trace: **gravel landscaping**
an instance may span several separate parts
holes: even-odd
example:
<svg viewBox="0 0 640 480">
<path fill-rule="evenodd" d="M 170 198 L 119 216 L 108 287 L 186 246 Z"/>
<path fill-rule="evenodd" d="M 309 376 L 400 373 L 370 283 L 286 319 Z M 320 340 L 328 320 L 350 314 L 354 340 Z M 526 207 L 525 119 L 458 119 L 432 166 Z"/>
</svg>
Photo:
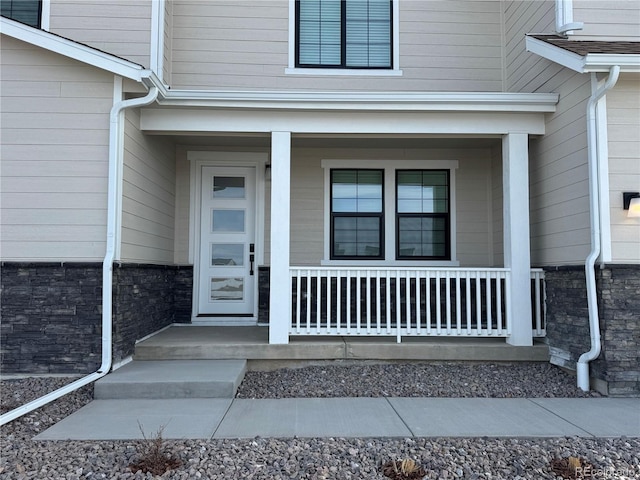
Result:
<svg viewBox="0 0 640 480">
<path fill-rule="evenodd" d="M 221 479 L 386 479 L 380 466 L 391 460 L 412 459 L 424 469 L 426 479 L 557 479 L 551 467 L 555 460 L 571 457 L 582 459 L 593 467 L 591 478 L 640 479 L 640 440 L 627 438 L 605 439 L 570 438 L 539 439 L 454 438 L 367 438 L 363 439 L 317 438 L 226 440 L 165 440 L 161 447 L 182 465 L 158 477 L 150 473 L 132 472 L 129 466 L 140 461 L 141 441 L 33 441 L 32 437 L 92 400 L 92 387 L 86 387 L 2 427 L 0 441 L 0 479 Z M 511 365 L 489 364 L 367 365 L 319 366 L 271 372 L 249 372 L 237 395 L 247 398 L 266 398 L 300 396 L 472 396 L 498 397 L 533 396 L 561 397 L 586 395 L 575 388 L 575 378 L 549 365 L 537 364 Z M 0 381 L 3 412 L 71 381 L 63 378 L 30 378 Z"/>
</svg>

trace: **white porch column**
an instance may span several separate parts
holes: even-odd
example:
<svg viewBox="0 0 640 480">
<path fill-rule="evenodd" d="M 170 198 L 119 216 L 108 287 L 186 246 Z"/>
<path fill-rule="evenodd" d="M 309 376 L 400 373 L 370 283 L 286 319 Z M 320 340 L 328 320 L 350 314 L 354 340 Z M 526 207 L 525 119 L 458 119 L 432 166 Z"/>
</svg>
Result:
<svg viewBox="0 0 640 480">
<path fill-rule="evenodd" d="M 503 152 L 503 173 L 504 265 L 511 270 L 510 304 L 508 304 L 507 314 L 512 326 L 511 336 L 507 339 L 507 343 L 519 346 L 529 346 L 533 345 L 532 330 L 532 316 L 530 270 L 531 266 L 530 249 L 529 188 L 528 163 L 528 135 L 524 133 L 511 133 L 504 136 L 502 144 Z"/>
<path fill-rule="evenodd" d="M 271 218 L 270 291 L 269 344 L 287 344 L 289 340 L 288 332 L 291 319 L 291 286 L 289 269 L 290 265 L 290 188 L 291 132 L 272 132 L 271 141 Z"/>
</svg>

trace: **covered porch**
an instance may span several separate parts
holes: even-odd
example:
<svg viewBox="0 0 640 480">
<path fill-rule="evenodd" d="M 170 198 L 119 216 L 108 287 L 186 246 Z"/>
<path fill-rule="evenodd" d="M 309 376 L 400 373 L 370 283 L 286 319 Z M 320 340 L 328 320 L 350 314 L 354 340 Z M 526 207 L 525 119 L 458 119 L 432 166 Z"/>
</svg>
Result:
<svg viewBox="0 0 640 480">
<path fill-rule="evenodd" d="M 189 193 L 175 211 L 188 213 L 176 219 L 176 245 L 183 247 L 174 257 L 194 266 L 193 324 L 215 325 L 219 321 L 267 325 L 268 344 L 275 346 L 336 338 L 338 345 L 385 342 L 427 345 L 448 338 L 530 347 L 545 334 L 543 271 L 532 268 L 529 243 L 529 137 L 544 134 L 544 113 L 554 110 L 556 96 L 520 94 L 446 94 L 447 103 L 437 93 L 394 102 L 378 94 L 367 95 L 367 102 L 336 93 L 328 103 L 301 101 L 250 100 L 244 105 L 227 101 L 169 92 L 159 106 L 143 108 L 140 117 L 140 131 L 149 136 L 164 136 L 178 144 L 178 189 Z M 441 252 L 412 256 L 399 234 L 401 172 L 421 174 L 446 171 L 446 220 L 441 232 L 446 244 Z M 336 170 L 359 174 L 370 170 L 379 174 L 378 242 L 361 241 L 365 259 L 341 253 L 346 241 L 334 232 L 335 218 L 346 215 L 333 207 Z M 248 206 L 256 209 L 246 217 L 254 229 L 243 237 L 218 237 L 211 223 L 211 212 L 236 210 Z M 236 173 L 256 189 L 239 204 L 231 197 L 216 201 L 215 188 L 231 188 L 215 181 L 228 182 Z M 209 309 L 215 302 L 241 299 L 251 288 L 251 311 L 239 312 Z M 230 241 L 246 243 L 244 254 L 231 248 Z M 213 184 L 211 199 L 204 195 Z M 420 217 L 411 212 L 406 217 Z"/>
</svg>

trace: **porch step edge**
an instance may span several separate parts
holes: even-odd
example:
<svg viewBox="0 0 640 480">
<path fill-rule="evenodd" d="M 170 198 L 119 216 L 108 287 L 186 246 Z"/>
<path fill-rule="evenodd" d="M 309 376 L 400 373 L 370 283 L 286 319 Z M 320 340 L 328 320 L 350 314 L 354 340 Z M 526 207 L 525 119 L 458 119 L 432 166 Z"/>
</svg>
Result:
<svg viewBox="0 0 640 480">
<path fill-rule="evenodd" d="M 231 359 L 227 360 L 164 360 L 144 361 L 136 360 L 109 374 L 96 382 L 94 388 L 94 399 L 166 399 L 189 398 L 233 398 L 247 370 L 247 361 L 243 359 Z"/>
</svg>

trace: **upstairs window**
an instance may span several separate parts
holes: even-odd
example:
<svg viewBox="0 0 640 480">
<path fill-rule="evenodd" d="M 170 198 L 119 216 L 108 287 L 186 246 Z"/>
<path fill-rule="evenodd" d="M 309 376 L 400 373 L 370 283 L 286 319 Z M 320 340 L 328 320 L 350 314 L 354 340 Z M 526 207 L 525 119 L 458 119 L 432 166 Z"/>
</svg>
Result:
<svg viewBox="0 0 640 480">
<path fill-rule="evenodd" d="M 296 0 L 296 67 L 309 68 L 389 69 L 393 68 L 392 61 L 393 57 L 392 46 L 392 0 Z"/>
<path fill-rule="evenodd" d="M 41 28 L 41 19 L 42 5 L 40 0 L 0 0 L 0 15 L 36 28 Z"/>
</svg>

